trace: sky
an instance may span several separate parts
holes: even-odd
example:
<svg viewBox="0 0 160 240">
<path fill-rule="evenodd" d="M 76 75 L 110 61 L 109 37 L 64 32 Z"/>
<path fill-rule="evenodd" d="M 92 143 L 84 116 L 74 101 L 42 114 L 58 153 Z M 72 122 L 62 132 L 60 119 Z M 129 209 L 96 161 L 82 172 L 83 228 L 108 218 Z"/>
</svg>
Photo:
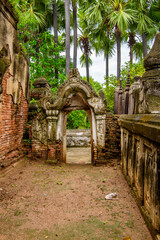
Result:
<svg viewBox="0 0 160 240">
<path fill-rule="evenodd" d="M 92 60 L 92 66 L 90 66 L 89 71 L 90 76 L 92 76 L 94 80 L 102 84 L 105 83 L 104 77 L 105 75 L 105 62 L 104 55 L 96 56 L 95 52 L 92 50 L 91 58 Z M 117 58 L 116 47 L 115 49 L 115 53 L 109 60 L 109 75 L 112 74 L 116 76 L 117 74 Z M 122 43 L 121 48 L 121 66 L 122 66 L 127 62 L 129 61 L 129 48 L 127 43 Z M 85 66 L 83 67 L 81 67 L 79 59 L 82 54 L 82 52 L 79 47 L 78 49 L 77 66 L 81 76 L 86 76 L 86 70 Z M 151 49 L 154 43 L 154 39 L 149 41 L 148 43 Z M 73 58 L 73 45 L 71 45 L 71 58 Z M 136 62 L 135 58 L 134 61 L 135 62 Z"/>
<path fill-rule="evenodd" d="M 92 62 L 92 66 L 90 66 L 89 71 L 90 76 L 92 76 L 95 81 L 97 81 L 102 84 L 106 81 L 104 80 L 105 72 L 105 60 L 103 54 L 100 56 L 96 56 L 95 52 L 92 50 L 91 58 L 93 63 Z M 114 56 L 109 59 L 109 75 L 112 74 L 116 75 L 117 71 L 117 65 L 116 48 Z M 125 62 L 129 61 L 129 49 L 127 46 L 127 44 L 122 44 L 121 51 L 121 56 L 122 54 L 121 61 L 121 65 L 124 65 Z M 78 59 L 77 66 L 81 76 L 86 76 L 86 70 L 85 66 L 83 67 L 81 67 L 79 59 L 82 54 L 82 52 L 78 47 Z M 71 46 L 71 57 L 73 57 L 73 46 Z"/>
</svg>

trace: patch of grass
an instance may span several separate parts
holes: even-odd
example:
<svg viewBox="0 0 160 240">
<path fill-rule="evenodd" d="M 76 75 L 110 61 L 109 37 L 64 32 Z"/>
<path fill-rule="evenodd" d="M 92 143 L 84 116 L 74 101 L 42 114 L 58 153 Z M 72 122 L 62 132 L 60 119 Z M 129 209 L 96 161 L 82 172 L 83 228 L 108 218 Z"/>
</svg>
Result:
<svg viewBox="0 0 160 240">
<path fill-rule="evenodd" d="M 63 182 L 61 182 L 57 181 L 56 184 L 59 185 L 63 185 Z"/>
<path fill-rule="evenodd" d="M 19 216 L 21 213 L 22 212 L 18 209 L 14 211 L 14 216 Z"/>
<path fill-rule="evenodd" d="M 55 239 L 62 240 L 75 240 L 79 239 L 96 240 L 100 240 L 104 239 L 111 240 L 116 240 L 120 239 L 119 236 L 123 233 L 123 229 L 119 222 L 117 221 L 116 221 L 112 224 L 107 224 L 108 220 L 104 222 L 102 222 L 94 216 L 90 216 L 89 218 L 83 221 L 67 224 L 63 227 L 62 227 L 58 225 L 53 225 L 52 230 L 48 229 L 42 229 L 44 230 L 40 231 L 37 229 L 26 229 L 25 231 L 28 237 L 27 239 L 32 240 L 38 239 L 39 240 L 44 240 L 46 239 L 51 240 Z"/>
<path fill-rule="evenodd" d="M 134 228 L 134 222 L 131 218 L 130 220 L 127 220 L 129 221 L 125 223 L 126 226 L 132 229 Z"/>
<path fill-rule="evenodd" d="M 15 184 L 11 184 L 12 189 L 13 188 L 18 186 Z"/>
</svg>

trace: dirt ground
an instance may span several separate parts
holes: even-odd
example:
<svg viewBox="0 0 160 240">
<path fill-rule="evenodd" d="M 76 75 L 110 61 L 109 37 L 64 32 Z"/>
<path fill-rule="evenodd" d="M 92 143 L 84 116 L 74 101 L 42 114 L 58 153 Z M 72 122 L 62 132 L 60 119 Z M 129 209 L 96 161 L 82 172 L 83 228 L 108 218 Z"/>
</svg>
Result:
<svg viewBox="0 0 160 240">
<path fill-rule="evenodd" d="M 67 147 L 66 162 L 69 164 L 91 164 L 91 147 L 69 147 L 68 149 Z M 77 155 L 78 152 L 78 157 Z"/>
<path fill-rule="evenodd" d="M 27 160 L 23 166 L 15 168 L 4 177 L 0 179 L 0 240 L 71 240 L 112 240 L 123 239 L 128 236 L 132 240 L 150 240 L 152 239 L 136 204 L 132 196 L 129 188 L 122 174 L 119 166 L 114 167 L 104 166 L 78 165 L 67 165 L 55 166 L 47 165 L 42 162 L 38 162 Z M 112 200 L 106 200 L 105 196 L 113 192 L 117 193 L 118 199 Z"/>
</svg>

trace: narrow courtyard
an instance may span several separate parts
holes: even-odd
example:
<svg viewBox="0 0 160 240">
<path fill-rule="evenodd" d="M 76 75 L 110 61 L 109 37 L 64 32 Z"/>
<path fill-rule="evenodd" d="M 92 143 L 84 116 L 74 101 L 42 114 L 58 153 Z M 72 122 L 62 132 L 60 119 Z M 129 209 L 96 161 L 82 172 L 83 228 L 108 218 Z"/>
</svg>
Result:
<svg viewBox="0 0 160 240">
<path fill-rule="evenodd" d="M 49 165 L 41 161 L 33 161 L 26 158 L 20 165 L 13 168 L 4 176 L 0 180 L 0 240 L 46 240 L 44 239 L 53 240 L 79 240 L 106 240 L 126 239 L 137 240 L 151 240 L 152 238 L 146 226 L 125 179 L 121 172 L 120 165 L 109 166 L 109 165 L 98 166 L 74 164 Z M 106 200 L 105 196 L 111 193 L 116 193 L 117 197 L 111 200 Z"/>
</svg>

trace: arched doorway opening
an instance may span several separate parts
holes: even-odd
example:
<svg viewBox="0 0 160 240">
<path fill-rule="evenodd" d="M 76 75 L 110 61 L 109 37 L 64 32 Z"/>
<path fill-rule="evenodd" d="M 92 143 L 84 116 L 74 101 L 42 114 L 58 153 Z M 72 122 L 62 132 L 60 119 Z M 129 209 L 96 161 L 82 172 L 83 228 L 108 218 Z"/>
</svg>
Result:
<svg viewBox="0 0 160 240">
<path fill-rule="evenodd" d="M 78 92 L 76 92 L 69 94 L 61 111 L 58 123 L 58 126 L 61 126 L 57 128 L 57 134 L 62 140 L 62 156 L 63 162 L 67 163 L 66 162 L 67 144 L 67 120 L 70 114 L 75 111 L 83 110 L 88 118 L 88 120 L 90 123 L 91 130 L 90 132 L 91 138 L 90 136 L 91 144 L 91 161 L 89 162 L 93 163 L 94 159 L 93 155 L 94 151 L 93 152 L 94 146 L 95 143 L 96 145 L 96 130 L 95 132 L 96 122 L 95 115 L 93 110 L 92 107 L 89 106 L 82 92 L 76 91 Z"/>
<path fill-rule="evenodd" d="M 103 100 L 93 89 L 88 83 L 81 79 L 79 73 L 77 69 L 71 69 L 68 78 L 59 88 L 53 98 L 52 91 L 44 80 L 37 80 L 38 87 L 41 83 L 44 89 L 44 92 L 39 102 L 41 106 L 42 110 L 35 117 L 32 122 L 32 151 L 35 155 L 50 161 L 62 162 L 66 162 L 66 125 L 68 117 L 71 112 L 75 110 L 85 110 L 88 115 L 91 125 L 91 163 L 96 164 L 104 155 L 105 141 L 106 119 L 106 106 Z"/>
<path fill-rule="evenodd" d="M 91 126 L 90 119 L 86 111 L 84 110 L 73 110 L 68 116 L 66 124 L 66 163 L 71 164 L 91 164 Z"/>
</svg>

